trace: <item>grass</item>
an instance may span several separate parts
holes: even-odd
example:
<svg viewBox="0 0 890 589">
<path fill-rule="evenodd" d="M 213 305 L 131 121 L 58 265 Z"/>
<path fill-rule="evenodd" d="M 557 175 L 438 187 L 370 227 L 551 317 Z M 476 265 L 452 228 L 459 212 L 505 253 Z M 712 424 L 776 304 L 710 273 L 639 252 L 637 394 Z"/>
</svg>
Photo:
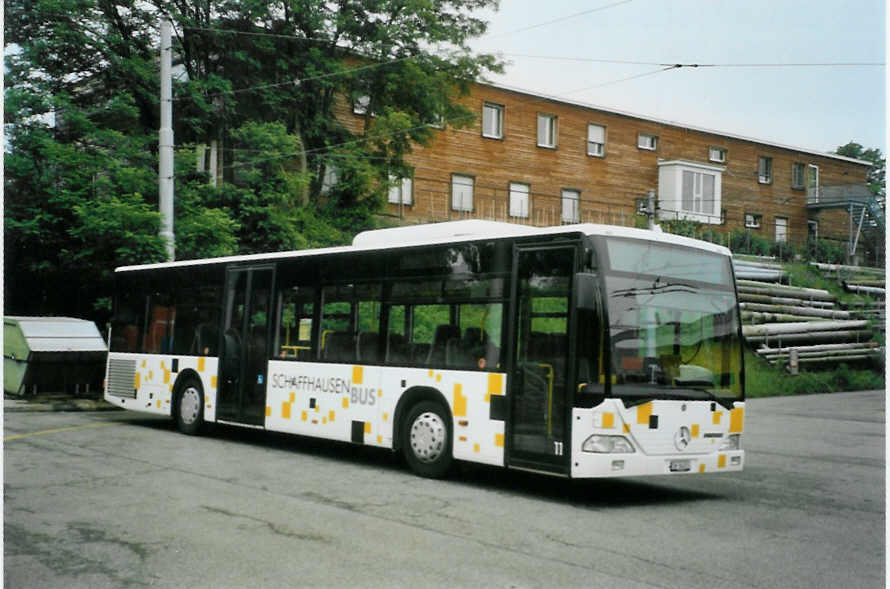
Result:
<svg viewBox="0 0 890 589">
<path fill-rule="evenodd" d="M 745 380 L 746 396 L 750 398 L 760 397 L 811 394 L 859 390 L 883 390 L 885 386 L 885 369 L 876 362 L 868 369 L 864 369 L 863 363 L 857 364 L 852 368 L 846 364 L 840 364 L 829 370 L 805 370 L 796 375 L 790 375 L 783 367 L 771 365 L 746 347 L 745 354 Z"/>
<path fill-rule="evenodd" d="M 875 300 L 865 295 L 858 294 L 845 291 L 841 283 L 835 278 L 823 276 L 820 271 L 805 262 L 784 263 L 784 267 L 790 277 L 791 286 L 823 289 L 828 291 L 837 298 L 840 303 L 848 303 L 860 301 L 872 301 Z"/>
</svg>

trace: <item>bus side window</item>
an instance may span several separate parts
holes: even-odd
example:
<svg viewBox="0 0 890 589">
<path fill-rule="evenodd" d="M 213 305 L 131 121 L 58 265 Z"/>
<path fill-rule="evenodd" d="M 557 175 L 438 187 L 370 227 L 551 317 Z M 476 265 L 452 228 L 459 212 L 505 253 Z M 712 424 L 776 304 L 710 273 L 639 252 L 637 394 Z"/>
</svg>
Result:
<svg viewBox="0 0 890 589">
<path fill-rule="evenodd" d="M 358 315 L 356 321 L 357 328 L 356 339 L 357 361 L 364 364 L 374 364 L 380 362 L 381 358 L 380 337 L 380 318 L 382 306 L 381 301 L 381 288 L 379 284 L 358 284 L 355 289 L 355 293 L 357 301 L 356 306 Z"/>
<path fill-rule="evenodd" d="M 279 316 L 278 333 L 276 338 L 277 346 L 277 354 L 279 358 L 288 359 L 309 360 L 314 357 L 313 352 L 312 330 L 315 292 L 315 287 L 295 286 L 279 290 Z"/>
<path fill-rule="evenodd" d="M 322 301 L 320 327 L 319 356 L 322 360 L 350 362 L 354 361 L 356 352 L 355 331 L 353 309 L 353 285 L 342 285 L 340 286 L 327 286 L 322 288 Z"/>
<path fill-rule="evenodd" d="M 388 320 L 386 342 L 385 361 L 389 364 L 405 364 L 411 362 L 411 357 L 409 349 L 409 343 L 406 336 L 407 332 L 407 322 L 406 324 L 407 312 L 406 305 L 392 305 L 388 307 Z"/>
<path fill-rule="evenodd" d="M 459 314 L 461 335 L 459 342 L 452 344 L 448 351 L 449 364 L 457 368 L 469 369 L 496 370 L 499 365 L 503 306 L 501 303 L 474 303 L 461 305 Z"/>
<path fill-rule="evenodd" d="M 416 305 L 412 307 L 413 315 L 411 340 L 411 348 L 412 362 L 416 364 L 424 364 L 435 363 L 439 350 L 443 359 L 448 337 L 448 327 L 441 327 L 450 325 L 450 305 Z M 438 329 L 440 344 L 436 347 L 435 337 Z M 453 326 L 454 330 L 458 330 L 457 326 Z"/>
<path fill-rule="evenodd" d="M 144 342 L 143 349 L 145 353 L 170 353 L 172 349 L 176 312 L 175 306 L 168 295 L 154 292 L 150 297 L 150 306 L 146 332 L 144 334 Z"/>
</svg>

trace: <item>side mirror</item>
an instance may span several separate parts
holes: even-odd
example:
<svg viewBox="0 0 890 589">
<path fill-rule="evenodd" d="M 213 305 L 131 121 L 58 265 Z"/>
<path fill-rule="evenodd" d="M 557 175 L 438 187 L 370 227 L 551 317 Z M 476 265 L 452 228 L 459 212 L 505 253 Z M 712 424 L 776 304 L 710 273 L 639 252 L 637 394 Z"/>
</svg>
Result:
<svg viewBox="0 0 890 589">
<path fill-rule="evenodd" d="M 577 309 L 581 310 L 598 311 L 600 307 L 599 282 L 598 275 L 591 273 L 577 273 L 575 276 L 574 285 L 575 305 Z"/>
</svg>

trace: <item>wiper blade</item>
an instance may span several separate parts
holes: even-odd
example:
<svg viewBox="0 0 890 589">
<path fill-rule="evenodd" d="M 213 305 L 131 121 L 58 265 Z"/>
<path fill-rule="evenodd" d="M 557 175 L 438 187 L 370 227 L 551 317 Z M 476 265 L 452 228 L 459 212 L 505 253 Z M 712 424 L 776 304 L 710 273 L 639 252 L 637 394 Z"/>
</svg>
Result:
<svg viewBox="0 0 890 589">
<path fill-rule="evenodd" d="M 658 284 L 656 283 L 649 287 L 635 288 L 616 290 L 612 292 L 611 296 L 615 297 L 620 296 L 626 297 L 641 294 L 660 294 L 668 292 L 682 292 L 697 293 L 698 290 L 688 285 L 676 283 L 670 283 Z"/>
<path fill-rule="evenodd" d="M 688 392 L 693 391 L 697 393 L 702 393 L 707 396 L 710 400 L 714 401 L 728 410 L 732 410 L 732 401 L 720 397 L 705 388 L 687 388 L 683 389 L 672 389 L 676 391 L 684 391 Z M 685 381 L 681 384 L 695 386 L 696 382 L 694 381 Z M 706 385 L 711 386 L 710 382 Z"/>
</svg>

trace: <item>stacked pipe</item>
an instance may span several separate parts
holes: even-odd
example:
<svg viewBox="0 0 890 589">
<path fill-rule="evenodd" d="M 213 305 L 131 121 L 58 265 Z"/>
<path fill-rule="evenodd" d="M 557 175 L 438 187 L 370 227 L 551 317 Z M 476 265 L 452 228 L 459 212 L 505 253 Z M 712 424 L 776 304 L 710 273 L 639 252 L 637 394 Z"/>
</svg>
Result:
<svg viewBox="0 0 890 589">
<path fill-rule="evenodd" d="M 883 351 L 876 342 L 863 342 L 859 343 L 844 343 L 801 346 L 794 346 L 775 348 L 764 347 L 757 350 L 762 357 L 772 364 L 779 362 L 788 362 L 793 354 L 796 354 L 798 363 L 812 363 L 837 362 L 878 358 L 882 355 Z"/>
<path fill-rule="evenodd" d="M 782 284 L 788 277 L 780 265 L 769 259 L 740 258 L 736 256 L 733 261 L 737 280 L 737 289 L 743 323 L 742 332 L 746 341 L 757 346 L 757 354 L 771 363 L 784 362 L 789 364 L 793 354 L 796 365 L 870 360 L 883 355 L 883 348 L 871 341 L 872 335 L 868 320 L 879 317 L 884 307 L 861 304 L 842 309 L 838 308 L 836 299 L 828 290 L 798 287 Z M 877 288 L 883 285 L 882 276 L 873 273 L 849 282 L 858 287 Z M 852 276 L 852 268 L 829 266 L 820 271 L 839 271 Z"/>
<path fill-rule="evenodd" d="M 880 297 L 885 297 L 885 284 L 884 280 L 866 280 L 859 279 L 855 280 L 844 280 L 843 284 L 846 291 Z"/>
<path fill-rule="evenodd" d="M 733 258 L 733 263 L 736 279 L 742 279 L 759 281 L 764 282 L 787 282 L 788 275 L 784 270 L 780 264 L 772 262 L 756 261 L 748 259 L 741 259 Z"/>
<path fill-rule="evenodd" d="M 786 344 L 804 342 L 813 344 L 831 342 L 859 342 L 868 340 L 872 337 L 872 333 L 868 328 L 868 323 L 864 320 L 837 320 L 835 321 L 816 321 L 777 323 L 757 325 L 743 325 L 742 330 L 743 335 L 748 342 L 761 343 L 768 347 L 772 344 L 780 347 Z"/>
<path fill-rule="evenodd" d="M 817 308 L 831 309 L 834 305 L 835 297 L 825 290 L 766 283 L 752 280 L 739 279 L 736 283 L 740 302 L 766 305 Z M 775 312 L 784 312 L 784 310 L 776 308 Z M 757 309 L 763 311 L 768 311 L 768 309 Z"/>
</svg>

